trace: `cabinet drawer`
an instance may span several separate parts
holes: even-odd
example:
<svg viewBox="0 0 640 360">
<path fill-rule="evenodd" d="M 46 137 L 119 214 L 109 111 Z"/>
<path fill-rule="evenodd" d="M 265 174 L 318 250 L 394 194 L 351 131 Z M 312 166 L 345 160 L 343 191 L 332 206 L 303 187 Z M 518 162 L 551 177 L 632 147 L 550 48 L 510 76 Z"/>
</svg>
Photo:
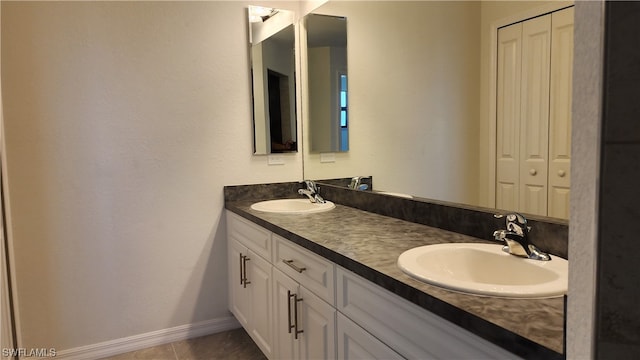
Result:
<svg viewBox="0 0 640 360">
<path fill-rule="evenodd" d="M 274 241 L 274 265 L 286 274 L 330 304 L 334 305 L 335 283 L 335 265 L 331 262 L 277 235 L 273 235 Z"/>
<path fill-rule="evenodd" d="M 438 316 L 338 266 L 337 273 L 337 309 L 383 342 L 406 358 L 419 359 L 427 358 L 434 359 L 448 359 L 452 358 L 465 359 L 483 358 L 500 359 L 513 359 L 517 356 Z"/>
<path fill-rule="evenodd" d="M 227 210 L 227 227 L 228 237 L 238 241 L 257 254 L 271 262 L 271 255 L 272 247 L 271 232 Z"/>
</svg>

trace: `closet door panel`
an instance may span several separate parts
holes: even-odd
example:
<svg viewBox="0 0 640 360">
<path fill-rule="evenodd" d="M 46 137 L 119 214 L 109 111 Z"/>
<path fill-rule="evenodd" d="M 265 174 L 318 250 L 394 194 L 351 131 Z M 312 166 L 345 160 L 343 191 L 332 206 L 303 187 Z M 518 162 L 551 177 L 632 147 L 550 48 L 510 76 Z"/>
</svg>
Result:
<svg viewBox="0 0 640 360">
<path fill-rule="evenodd" d="M 521 187 L 523 188 L 521 202 L 521 212 L 530 214 L 546 215 L 547 195 L 547 190 L 546 185 L 541 185 L 525 184 Z"/>
<path fill-rule="evenodd" d="M 574 8 L 568 8 L 552 14 L 552 39 L 551 62 L 550 93 L 549 165 L 548 183 L 548 216 L 562 218 L 568 218 L 569 214 L 570 159 L 571 151 L 571 104 L 572 82 L 573 46 L 573 36 Z"/>
<path fill-rule="evenodd" d="M 526 21 L 522 25 L 522 81 L 520 129 L 520 203 L 519 210 L 530 214 L 547 215 L 547 187 L 548 153 L 549 109 L 549 85 L 551 41 L 551 16 L 547 15 Z"/>
<path fill-rule="evenodd" d="M 520 108 L 522 52 L 522 24 L 515 24 L 498 30 L 498 36 L 497 122 L 496 201 L 496 208 L 506 210 L 518 210 L 519 182 L 519 164 Z"/>
</svg>

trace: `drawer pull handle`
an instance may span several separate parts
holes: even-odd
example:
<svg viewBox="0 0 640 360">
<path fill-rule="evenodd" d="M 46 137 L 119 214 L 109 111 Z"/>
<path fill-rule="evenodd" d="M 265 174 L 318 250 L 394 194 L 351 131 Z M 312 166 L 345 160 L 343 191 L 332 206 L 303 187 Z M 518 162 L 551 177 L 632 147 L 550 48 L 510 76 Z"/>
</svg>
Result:
<svg viewBox="0 0 640 360">
<path fill-rule="evenodd" d="M 283 259 L 283 262 L 290 267 L 296 271 L 300 273 L 301 273 L 306 270 L 306 267 L 300 267 L 296 266 L 293 262 L 295 260 L 289 260 Z"/>
</svg>

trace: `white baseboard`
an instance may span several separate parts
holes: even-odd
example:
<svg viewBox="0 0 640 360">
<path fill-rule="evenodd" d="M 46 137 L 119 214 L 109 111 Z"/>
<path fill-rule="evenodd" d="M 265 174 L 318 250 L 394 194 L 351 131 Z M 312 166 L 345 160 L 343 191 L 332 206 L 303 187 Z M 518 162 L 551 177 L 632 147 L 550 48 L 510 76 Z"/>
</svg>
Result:
<svg viewBox="0 0 640 360">
<path fill-rule="evenodd" d="M 233 329 L 241 327 L 233 315 L 228 317 L 219 318 L 196 323 L 179 326 L 104 342 L 60 351 L 56 352 L 56 359 L 75 360 L 98 359 L 137 350 L 206 335 Z M 44 360 L 48 358 L 40 358 Z"/>
</svg>

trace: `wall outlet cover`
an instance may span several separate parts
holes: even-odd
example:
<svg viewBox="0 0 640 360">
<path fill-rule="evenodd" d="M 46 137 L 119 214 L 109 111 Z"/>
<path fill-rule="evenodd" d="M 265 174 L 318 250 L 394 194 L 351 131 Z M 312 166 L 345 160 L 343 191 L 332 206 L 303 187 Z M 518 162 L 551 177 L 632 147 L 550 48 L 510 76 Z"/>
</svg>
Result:
<svg viewBox="0 0 640 360">
<path fill-rule="evenodd" d="M 335 162 L 335 153 L 321 153 L 320 156 L 320 162 L 323 163 Z"/>
</svg>

